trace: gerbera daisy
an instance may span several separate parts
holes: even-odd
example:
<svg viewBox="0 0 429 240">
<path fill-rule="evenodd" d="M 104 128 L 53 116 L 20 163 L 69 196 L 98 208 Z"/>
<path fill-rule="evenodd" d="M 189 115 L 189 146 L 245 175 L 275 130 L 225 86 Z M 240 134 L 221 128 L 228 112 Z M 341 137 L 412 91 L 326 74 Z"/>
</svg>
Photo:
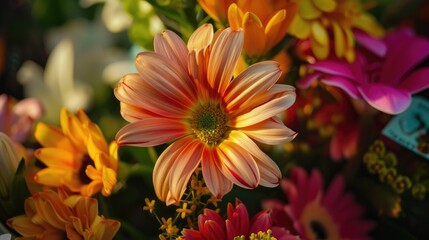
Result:
<svg viewBox="0 0 429 240">
<path fill-rule="evenodd" d="M 58 192 L 46 188 L 41 192 L 35 193 L 24 202 L 25 214 L 11 218 L 7 221 L 7 225 L 23 236 L 16 239 L 83 239 L 87 240 L 92 239 L 113 239 L 120 227 L 120 222 L 115 220 L 108 219 L 98 215 L 98 203 L 96 199 L 88 197 L 84 197 L 76 195 L 70 195 L 63 189 L 59 187 Z"/>
<path fill-rule="evenodd" d="M 105 196 L 109 196 L 117 181 L 118 156 L 117 155 L 117 145 L 114 141 L 109 146 L 98 126 L 92 122 L 82 110 L 78 110 L 77 114 L 73 115 L 63 108 L 61 112 L 61 128 L 48 125 L 42 122 L 38 123 L 35 130 L 35 138 L 43 146 L 34 152 L 35 157 L 47 166 L 36 173 L 35 178 L 36 182 L 43 185 L 57 187 L 63 185 L 67 186 L 72 192 L 79 192 L 85 196 L 90 196 L 100 191 Z"/>
<path fill-rule="evenodd" d="M 323 179 L 319 170 L 314 169 L 309 176 L 305 170 L 299 167 L 295 167 L 292 171 L 290 179 L 284 179 L 281 183 L 282 188 L 289 201 L 282 209 L 274 204 L 273 208 L 269 203 L 264 206 L 269 208 L 274 212 L 278 211 L 283 212 L 291 219 L 298 234 L 304 239 L 314 240 L 317 239 L 370 239 L 368 233 L 374 226 L 373 222 L 368 220 L 363 219 L 363 208 L 355 202 L 353 195 L 344 192 L 344 179 L 339 175 L 334 179 L 325 191 L 323 191 Z M 285 222 L 284 219 L 273 219 L 273 222 L 278 223 Z M 279 216 L 286 216 L 275 212 L 272 217 Z"/>
<path fill-rule="evenodd" d="M 384 33 L 383 28 L 378 23 L 374 17 L 364 11 L 364 7 L 359 0 L 328 0 L 324 1 L 316 0 L 300 0 L 298 12 L 293 20 L 288 32 L 300 39 L 309 39 L 313 53 L 317 59 L 325 59 L 329 56 L 332 41 L 335 55 L 340 58 L 344 58 L 351 63 L 355 57 L 354 47 L 355 41 L 354 30 L 360 30 L 378 38 L 382 37 Z M 333 39 L 329 38 L 333 35 Z"/>
<path fill-rule="evenodd" d="M 167 30 L 155 37 L 155 52 L 143 52 L 137 55 L 135 64 L 139 73 L 126 75 L 115 90 L 115 95 L 121 102 L 121 114 L 130 123 L 119 131 L 116 138 L 119 145 L 130 145 L 147 147 L 174 141 L 159 157 L 154 167 L 153 176 L 154 187 L 158 198 L 169 204 L 179 201 L 194 170 L 201 164 L 203 176 L 208 188 L 213 195 L 219 198 L 231 190 L 233 184 L 250 189 L 260 185 L 270 187 L 277 186 L 281 177 L 281 172 L 272 159 L 262 152 L 253 140 L 268 144 L 281 144 L 293 139 L 296 133 L 285 126 L 276 115 L 291 106 L 295 100 L 295 90 L 292 86 L 275 84 L 281 73 L 277 63 L 271 61 L 254 64 L 233 78 L 233 73 L 243 46 L 243 31 L 228 28 L 220 32 L 214 37 L 212 25 L 206 24 L 196 30 L 191 36 L 187 45 L 174 33 Z"/>
<path fill-rule="evenodd" d="M 204 213 L 198 216 L 198 230 L 182 229 L 183 239 L 193 240 L 214 239 L 225 239 L 229 240 L 238 239 L 249 239 L 250 236 L 255 237 L 250 239 L 272 239 L 268 237 L 275 237 L 275 239 L 288 240 L 297 240 L 299 238 L 290 234 L 287 230 L 281 227 L 273 227 L 269 210 L 263 210 L 256 214 L 249 222 L 249 215 L 246 206 L 237 199 L 235 207 L 230 203 L 228 203 L 227 210 L 227 216 L 225 220 L 219 213 L 210 209 L 204 209 Z M 257 235 L 261 238 L 256 238 Z"/>
</svg>

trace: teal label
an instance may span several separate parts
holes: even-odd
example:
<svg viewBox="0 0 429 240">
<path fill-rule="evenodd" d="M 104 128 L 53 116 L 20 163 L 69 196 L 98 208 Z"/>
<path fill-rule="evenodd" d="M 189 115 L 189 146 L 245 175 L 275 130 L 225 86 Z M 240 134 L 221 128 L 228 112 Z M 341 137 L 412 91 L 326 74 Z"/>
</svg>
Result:
<svg viewBox="0 0 429 240">
<path fill-rule="evenodd" d="M 425 98 L 415 96 L 412 100 L 410 107 L 402 113 L 393 117 L 383 130 L 382 134 L 408 149 L 429 160 L 429 100 Z"/>
</svg>

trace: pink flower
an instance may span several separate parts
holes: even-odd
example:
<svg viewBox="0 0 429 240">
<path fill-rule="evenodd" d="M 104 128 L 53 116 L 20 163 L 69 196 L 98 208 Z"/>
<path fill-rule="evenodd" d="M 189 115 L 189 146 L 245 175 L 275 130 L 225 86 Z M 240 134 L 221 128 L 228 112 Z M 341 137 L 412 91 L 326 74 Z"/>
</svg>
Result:
<svg viewBox="0 0 429 240">
<path fill-rule="evenodd" d="M 316 239 L 370 239 L 368 233 L 374 226 L 373 222 L 362 219 L 363 213 L 363 208 L 356 203 L 352 195 L 348 193 L 344 194 L 344 183 L 343 178 L 339 175 L 335 177 L 324 193 L 323 188 L 323 180 L 320 171 L 314 168 L 309 176 L 301 167 L 297 167 L 292 170 L 290 179 L 284 179 L 281 183 L 282 189 L 290 202 L 280 207 L 278 202 L 268 201 L 264 203 L 264 208 L 272 208 L 273 223 L 288 223 L 283 219 L 276 219 L 275 216 L 282 216 L 283 218 L 287 215 L 293 223 L 294 228 L 303 239 L 315 240 Z"/>
<path fill-rule="evenodd" d="M 34 121 L 41 117 L 43 112 L 43 108 L 41 102 L 33 98 L 29 98 L 22 100 L 18 102 L 13 98 L 4 94 L 0 94 L 0 131 L 5 133 L 13 140 L 19 143 L 23 143 L 28 137 L 32 129 Z"/>
<path fill-rule="evenodd" d="M 235 237 L 244 237 L 244 239 L 248 239 L 251 234 L 257 234 L 258 232 L 267 233 L 269 229 L 272 234 L 270 235 L 277 239 L 286 240 L 293 240 L 300 239 L 295 236 L 290 235 L 288 231 L 280 227 L 273 227 L 269 210 L 264 210 L 258 213 L 249 221 L 249 215 L 246 206 L 237 199 L 235 208 L 231 203 L 228 204 L 226 220 L 218 213 L 210 209 L 205 209 L 203 214 L 199 215 L 198 220 L 198 230 L 182 229 L 183 239 L 192 240 L 220 239 L 231 240 Z"/>
<path fill-rule="evenodd" d="M 364 46 L 373 46 L 365 50 L 361 50 L 357 57 L 356 61 L 350 64 L 341 60 L 331 60 L 319 61 L 308 66 L 315 71 L 299 81 L 298 86 L 303 87 L 307 87 L 314 81 L 320 79 L 322 83 L 340 88 L 347 92 L 350 96 L 356 99 L 362 99 L 377 110 L 390 114 L 397 114 L 407 109 L 411 102 L 411 95 L 423 90 L 429 87 L 429 67 L 422 67 L 415 69 L 419 64 L 429 56 L 429 41 L 421 37 L 417 36 L 409 29 L 404 28 L 390 33 L 385 38 L 383 42 L 374 45 L 368 44 L 376 42 L 368 36 L 363 34 L 357 34 L 358 41 L 363 43 Z"/>
<path fill-rule="evenodd" d="M 239 30 L 225 29 L 214 36 L 212 25 L 206 24 L 196 30 L 191 36 L 187 45 L 174 33 L 167 30 L 155 37 L 154 46 L 156 52 L 144 52 L 137 55 L 135 64 L 139 73 L 126 75 L 115 90 L 115 95 L 121 102 L 121 114 L 129 123 L 118 132 L 116 138 L 119 145 L 129 145 L 147 147 L 173 142 L 160 156 L 155 165 L 153 173 L 154 188 L 159 199 L 169 204 L 180 201 L 190 177 L 197 167 L 201 164 L 203 177 L 211 193 L 218 198 L 229 192 L 234 184 L 244 188 L 252 189 L 259 185 L 270 187 L 277 186 L 281 178 L 281 172 L 273 160 L 259 149 L 254 140 L 267 144 L 282 144 L 293 139 L 296 133 L 285 126 L 276 115 L 282 112 L 295 102 L 295 90 L 292 86 L 275 84 L 281 74 L 278 64 L 271 61 L 254 64 L 233 78 L 233 73 L 243 47 L 243 32 Z"/>
</svg>

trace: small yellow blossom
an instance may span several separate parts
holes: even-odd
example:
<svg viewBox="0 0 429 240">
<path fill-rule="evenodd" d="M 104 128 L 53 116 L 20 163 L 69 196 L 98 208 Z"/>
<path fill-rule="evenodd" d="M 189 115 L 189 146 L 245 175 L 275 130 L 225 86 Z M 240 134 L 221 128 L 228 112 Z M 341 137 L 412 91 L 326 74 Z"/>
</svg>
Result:
<svg viewBox="0 0 429 240">
<path fill-rule="evenodd" d="M 189 214 L 193 212 L 192 207 L 190 208 L 192 209 L 187 209 L 187 207 L 188 203 L 184 202 L 186 203 L 183 203 L 182 208 L 180 208 L 176 209 L 176 212 L 181 213 L 181 217 L 183 220 L 186 216 L 186 214 Z"/>
<path fill-rule="evenodd" d="M 145 200 L 146 206 L 142 207 L 144 208 L 142 209 L 146 211 L 147 209 L 150 213 L 154 213 L 153 212 L 155 208 L 155 200 L 151 200 L 151 201 L 147 198 L 145 198 Z"/>
</svg>

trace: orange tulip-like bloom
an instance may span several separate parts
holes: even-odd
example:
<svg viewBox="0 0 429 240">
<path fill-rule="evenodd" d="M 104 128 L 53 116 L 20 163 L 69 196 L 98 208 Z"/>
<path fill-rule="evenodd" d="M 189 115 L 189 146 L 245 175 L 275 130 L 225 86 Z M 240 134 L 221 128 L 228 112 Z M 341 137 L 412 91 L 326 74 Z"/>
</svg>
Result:
<svg viewBox="0 0 429 240">
<path fill-rule="evenodd" d="M 7 225 L 23 236 L 16 239 L 60 239 L 83 239 L 87 240 L 92 239 L 102 239 L 104 240 L 113 239 L 120 227 L 120 222 L 115 220 L 108 219 L 98 215 L 98 203 L 96 199 L 88 197 L 84 197 L 76 195 L 70 195 L 60 187 L 57 192 L 49 189 L 45 189 L 41 192 L 36 193 L 27 199 L 24 204 L 25 214 L 11 218 L 7 221 Z"/>
<path fill-rule="evenodd" d="M 294 103 L 296 96 L 293 86 L 275 84 L 281 73 L 277 63 L 270 61 L 254 64 L 233 78 L 233 73 L 243 47 L 244 35 L 241 30 L 225 29 L 214 36 L 212 24 L 205 24 L 194 32 L 186 45 L 179 36 L 167 30 L 156 36 L 154 42 L 155 52 L 143 52 L 137 55 L 135 64 L 139 73 L 124 76 L 115 90 L 115 95 L 121 102 L 121 115 L 131 123 L 122 128 L 117 134 L 118 145 L 153 146 L 174 141 L 160 156 L 154 167 L 153 176 L 154 187 L 158 198 L 169 204 L 179 201 L 193 172 L 201 164 L 202 173 L 208 188 L 213 195 L 219 198 L 231 190 L 233 184 L 250 189 L 259 185 L 273 187 L 278 185 L 281 172 L 272 159 L 262 152 L 253 140 L 268 144 L 280 144 L 290 141 L 296 134 L 282 123 L 276 115 L 286 109 Z"/>
<path fill-rule="evenodd" d="M 61 124 L 61 128 L 48 125 L 44 123 L 38 123 L 35 130 L 35 138 L 43 146 L 34 152 L 35 157 L 45 164 L 47 167 L 37 172 L 35 176 L 35 181 L 40 184 L 56 187 L 63 185 L 67 186 L 72 192 L 78 192 L 85 196 L 90 196 L 100 191 L 105 196 L 109 196 L 117 181 L 118 156 L 117 155 L 117 145 L 114 141 L 109 146 L 98 126 L 92 122 L 82 110 L 78 110 L 77 114 L 73 115 L 63 108 L 60 115 Z"/>
<path fill-rule="evenodd" d="M 335 55 L 340 58 L 344 58 L 351 63 L 354 60 L 355 56 L 354 48 L 355 44 L 355 37 L 353 32 L 354 28 L 363 31 L 375 37 L 382 37 L 385 32 L 374 17 L 364 11 L 364 8 L 359 0 L 300 0 L 298 12 L 292 22 L 289 32 L 300 39 L 309 39 L 313 53 L 317 59 L 326 59 L 330 53 L 330 42 L 333 40 L 333 46 Z M 332 35 L 333 39 L 329 39 Z"/>
<path fill-rule="evenodd" d="M 230 26 L 234 29 L 243 28 L 244 32 L 244 51 L 249 57 L 255 59 L 262 56 L 270 50 L 284 38 L 295 15 L 297 10 L 297 4 L 293 1 L 263 0 L 238 0 L 236 4 L 234 3 L 228 8 L 228 19 Z"/>
<path fill-rule="evenodd" d="M 212 19 L 218 23 L 219 23 L 224 26 L 227 24 L 228 19 L 227 15 L 229 6 L 233 3 L 237 1 L 235 0 L 221 0 L 217 1 L 209 0 L 198 0 L 198 2 L 203 9 Z"/>
</svg>

